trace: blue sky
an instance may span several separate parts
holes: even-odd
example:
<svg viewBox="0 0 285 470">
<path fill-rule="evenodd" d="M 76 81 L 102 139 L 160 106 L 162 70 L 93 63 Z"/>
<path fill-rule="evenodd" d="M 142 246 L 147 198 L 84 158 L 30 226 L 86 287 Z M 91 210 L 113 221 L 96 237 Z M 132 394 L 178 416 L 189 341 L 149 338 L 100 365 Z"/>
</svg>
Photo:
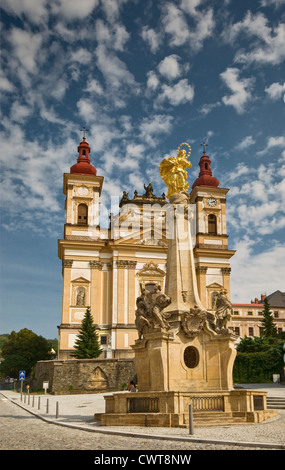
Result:
<svg viewBox="0 0 285 470">
<path fill-rule="evenodd" d="M 1 319 L 0 332 L 6 333 L 26 327 L 48 338 L 56 337 L 61 318 L 62 279 L 60 262 L 57 257 L 57 239 L 62 237 L 65 217 L 62 176 L 77 159 L 77 147 L 82 137 L 82 126 L 88 128 L 87 139 L 91 147 L 91 160 L 104 180 L 102 200 L 108 207 L 112 196 L 120 196 L 125 189 L 131 196 L 135 189 L 142 193 L 144 183 L 152 182 L 155 194 L 159 195 L 166 189 L 158 173 L 158 165 L 165 156 L 175 155 L 180 142 L 188 142 L 192 148 L 189 179 L 190 187 L 198 175 L 198 164 L 202 151 L 201 143 L 206 140 L 214 174 L 220 181 L 220 186 L 229 188 L 227 203 L 229 247 L 238 251 L 232 260 L 231 286 L 233 302 L 247 302 L 264 292 L 269 294 L 278 289 L 284 291 L 285 229 L 285 157 L 284 112 L 285 0 L 251 0 L 247 1 L 221 0 L 171 0 L 167 1 L 125 0 L 1 0 L 2 51 L 0 79 L 1 101 Z"/>
</svg>

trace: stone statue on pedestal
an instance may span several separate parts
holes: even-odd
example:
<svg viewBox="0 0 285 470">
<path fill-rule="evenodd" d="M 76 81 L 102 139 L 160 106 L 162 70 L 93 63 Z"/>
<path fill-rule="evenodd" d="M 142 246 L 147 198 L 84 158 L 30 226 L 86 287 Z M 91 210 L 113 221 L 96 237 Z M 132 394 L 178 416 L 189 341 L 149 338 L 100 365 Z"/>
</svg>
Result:
<svg viewBox="0 0 285 470">
<path fill-rule="evenodd" d="M 157 330 L 168 330 L 170 327 L 170 325 L 166 319 L 168 316 L 163 314 L 163 309 L 168 306 L 171 302 L 170 297 L 162 293 L 160 285 L 156 284 L 154 287 L 154 291 L 150 292 L 143 288 L 142 289 L 141 295 L 137 298 L 136 303 L 137 307 L 136 312 L 136 326 L 138 330 L 139 334 L 139 339 L 142 339 L 143 333 L 152 331 Z"/>
</svg>

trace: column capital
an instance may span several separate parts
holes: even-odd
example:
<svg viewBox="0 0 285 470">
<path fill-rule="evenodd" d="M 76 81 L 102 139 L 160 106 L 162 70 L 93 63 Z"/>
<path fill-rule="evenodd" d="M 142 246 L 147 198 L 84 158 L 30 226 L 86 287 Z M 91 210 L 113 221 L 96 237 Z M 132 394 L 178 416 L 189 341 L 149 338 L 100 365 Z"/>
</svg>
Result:
<svg viewBox="0 0 285 470">
<path fill-rule="evenodd" d="M 96 260 L 91 260 L 90 263 L 90 267 L 91 269 L 95 269 L 102 270 L 103 266 L 103 262 Z"/>
<path fill-rule="evenodd" d="M 134 269 L 136 267 L 137 261 L 129 260 L 117 260 L 117 268 L 120 269 L 126 268 L 127 269 Z"/>
<path fill-rule="evenodd" d="M 63 259 L 62 262 L 62 267 L 65 268 L 71 268 L 73 264 L 73 260 L 67 259 Z"/>
<path fill-rule="evenodd" d="M 231 271 L 231 268 L 229 267 L 222 267 L 221 270 L 223 275 L 230 275 Z"/>
<path fill-rule="evenodd" d="M 208 267 L 206 266 L 196 266 L 196 274 L 206 274 L 207 272 Z"/>
</svg>

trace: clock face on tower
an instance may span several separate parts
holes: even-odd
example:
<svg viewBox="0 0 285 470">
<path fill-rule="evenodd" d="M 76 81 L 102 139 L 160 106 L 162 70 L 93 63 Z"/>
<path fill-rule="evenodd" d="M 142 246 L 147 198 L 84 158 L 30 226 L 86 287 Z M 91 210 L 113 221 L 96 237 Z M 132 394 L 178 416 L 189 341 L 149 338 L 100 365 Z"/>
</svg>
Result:
<svg viewBox="0 0 285 470">
<path fill-rule="evenodd" d="M 211 207 L 212 207 L 216 206 L 217 202 L 215 198 L 212 197 L 207 199 L 207 204 Z"/>
</svg>

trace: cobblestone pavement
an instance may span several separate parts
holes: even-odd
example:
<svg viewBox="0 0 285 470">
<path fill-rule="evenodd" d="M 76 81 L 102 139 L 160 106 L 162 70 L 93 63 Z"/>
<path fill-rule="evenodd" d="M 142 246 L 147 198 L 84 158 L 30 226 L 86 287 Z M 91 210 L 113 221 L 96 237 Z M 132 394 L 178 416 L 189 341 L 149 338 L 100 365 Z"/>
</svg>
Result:
<svg viewBox="0 0 285 470">
<path fill-rule="evenodd" d="M 232 450 L 234 446 L 220 446 L 181 442 L 161 441 L 154 439 L 146 439 L 107 435 L 63 427 L 53 424 L 43 422 L 8 400 L 1 399 L 0 404 L 1 426 L 1 434 L 0 449 L 3 450 L 129 450 L 181 450 L 202 450 L 207 449 L 212 450 L 220 448 Z"/>
<path fill-rule="evenodd" d="M 2 392 L 0 397 L 1 434 L 0 450 L 113 450 L 165 450 L 169 451 L 176 450 L 186 451 L 191 450 L 255 450 L 263 448 L 258 445 L 249 447 L 242 445 L 237 446 L 226 444 L 214 444 L 210 442 L 199 443 L 188 440 L 189 434 L 186 439 L 179 441 L 173 440 L 175 433 L 181 437 L 186 436 L 185 429 L 155 429 L 156 434 L 160 434 L 165 437 L 165 432 L 169 435 L 170 439 L 147 438 L 147 433 L 154 433 L 154 428 L 138 428 L 137 431 L 142 433 L 145 437 L 125 436 L 116 434 L 117 427 L 113 428 L 112 434 L 104 434 L 97 431 L 92 422 L 85 420 L 80 423 L 88 429 L 74 429 L 57 425 L 50 422 L 46 422 L 31 414 L 11 400 L 8 392 Z M 227 436 L 227 428 L 233 432 L 232 440 L 236 441 L 235 436 L 238 432 L 236 428 L 249 428 L 261 426 L 269 426 L 263 437 L 262 442 L 270 442 L 269 438 L 275 435 L 275 443 L 282 441 L 282 432 L 284 443 L 285 413 L 270 423 L 265 423 L 258 425 L 224 427 L 224 436 Z M 207 431 L 202 431 L 204 438 L 209 436 Z M 270 449 L 275 449 L 273 441 Z M 252 442 L 245 437 L 243 441 Z M 246 429 L 242 429 L 243 436 Z M 212 431 L 218 430 L 216 426 Z"/>
</svg>

